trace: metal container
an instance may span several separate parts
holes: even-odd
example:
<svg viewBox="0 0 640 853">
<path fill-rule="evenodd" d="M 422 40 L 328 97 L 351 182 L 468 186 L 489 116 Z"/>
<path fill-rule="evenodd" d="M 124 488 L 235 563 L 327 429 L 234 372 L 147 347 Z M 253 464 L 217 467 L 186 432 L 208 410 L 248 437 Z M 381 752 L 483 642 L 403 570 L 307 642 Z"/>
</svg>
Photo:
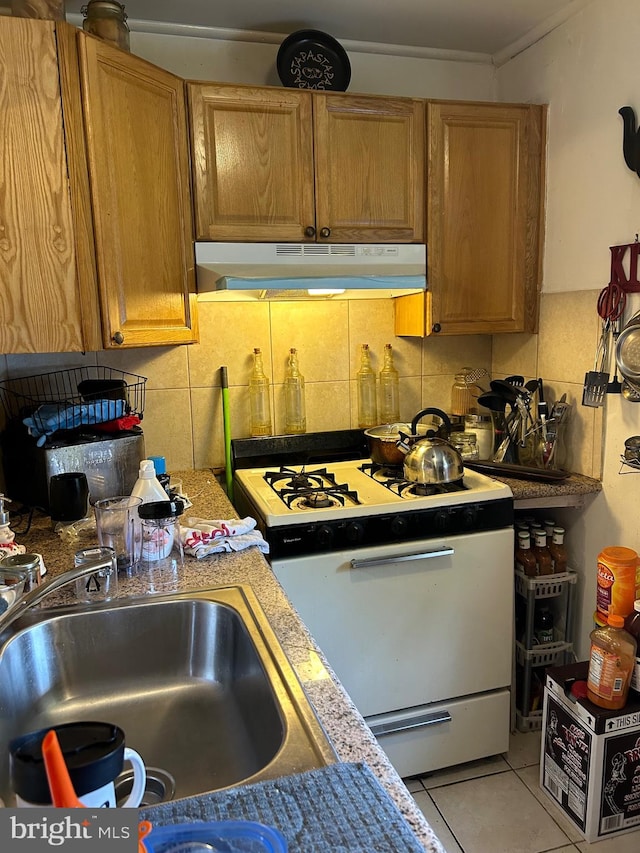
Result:
<svg viewBox="0 0 640 853">
<path fill-rule="evenodd" d="M 142 432 L 71 444 L 61 444 L 49 447 L 37 447 L 32 437 L 19 431 L 13 432 L 5 431 L 2 436 L 3 460 L 7 494 L 14 500 L 23 502 L 26 506 L 42 508 L 47 513 L 49 508 L 49 480 L 53 475 L 70 472 L 84 472 L 87 478 L 91 503 L 103 498 L 115 495 L 130 494 L 137 479 L 140 462 L 145 456 L 144 436 Z"/>
<path fill-rule="evenodd" d="M 401 437 L 401 432 L 407 435 L 411 435 L 411 425 L 406 423 L 396 423 L 394 424 L 386 424 L 370 428 L 364 431 L 367 441 L 370 456 L 373 462 L 381 465 L 402 466 L 404 462 L 405 452 L 396 446 Z"/>
<path fill-rule="evenodd" d="M 130 31 L 126 22 L 127 18 L 124 5 L 110 0 L 89 0 L 88 4 L 82 7 L 81 11 L 84 17 L 83 26 L 84 31 L 97 36 L 127 51 L 130 51 Z"/>
</svg>

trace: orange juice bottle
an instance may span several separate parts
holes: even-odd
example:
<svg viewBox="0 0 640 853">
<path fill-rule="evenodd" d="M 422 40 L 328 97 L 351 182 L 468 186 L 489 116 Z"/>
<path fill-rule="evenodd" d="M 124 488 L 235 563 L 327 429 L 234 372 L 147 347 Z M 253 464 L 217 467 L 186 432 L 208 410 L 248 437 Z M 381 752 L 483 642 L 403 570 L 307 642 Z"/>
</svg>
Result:
<svg viewBox="0 0 640 853">
<path fill-rule="evenodd" d="M 603 549 L 597 557 L 597 593 L 596 600 L 597 610 L 602 618 L 606 619 L 609 614 L 614 613 L 624 618 L 632 612 L 635 599 L 640 597 L 640 562 L 637 553 L 631 549 L 619 546 L 611 546 Z"/>
</svg>

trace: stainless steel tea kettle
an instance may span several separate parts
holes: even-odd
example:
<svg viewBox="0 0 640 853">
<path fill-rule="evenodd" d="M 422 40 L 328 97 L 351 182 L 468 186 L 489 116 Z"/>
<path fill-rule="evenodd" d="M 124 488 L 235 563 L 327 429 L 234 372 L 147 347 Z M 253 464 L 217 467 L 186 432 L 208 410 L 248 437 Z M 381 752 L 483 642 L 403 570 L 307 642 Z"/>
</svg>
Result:
<svg viewBox="0 0 640 853">
<path fill-rule="evenodd" d="M 462 478 L 464 472 L 462 456 L 447 440 L 436 437 L 435 431 L 429 430 L 426 435 L 417 435 L 417 425 L 424 416 L 431 414 L 441 419 L 448 437 L 451 431 L 451 422 L 446 413 L 436 408 L 426 408 L 418 413 L 413 419 L 411 425 L 411 435 L 408 436 L 401 432 L 401 437 L 397 444 L 398 448 L 406 454 L 403 463 L 403 474 L 406 480 L 416 483 L 430 485 L 439 485 L 454 482 Z"/>
</svg>

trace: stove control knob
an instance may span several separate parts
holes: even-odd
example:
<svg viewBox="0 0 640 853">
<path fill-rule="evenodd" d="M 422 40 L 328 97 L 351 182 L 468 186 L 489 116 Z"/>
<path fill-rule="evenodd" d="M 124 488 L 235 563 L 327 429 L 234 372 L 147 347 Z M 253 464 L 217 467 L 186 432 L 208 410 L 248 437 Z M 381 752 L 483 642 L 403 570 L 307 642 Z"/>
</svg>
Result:
<svg viewBox="0 0 640 853">
<path fill-rule="evenodd" d="M 362 542 L 364 537 L 364 527 L 362 523 L 356 522 L 351 522 L 346 529 L 346 537 L 348 542 L 354 544 Z"/>
<path fill-rule="evenodd" d="M 477 512 L 476 508 L 472 507 L 465 507 L 462 513 L 462 524 L 465 529 L 471 529 L 475 526 L 477 518 Z"/>
<path fill-rule="evenodd" d="M 397 537 L 401 537 L 405 535 L 408 529 L 408 523 L 406 519 L 401 516 L 395 516 L 391 521 L 390 528 L 393 535 Z"/>
<path fill-rule="evenodd" d="M 316 533 L 316 540 L 318 545 L 322 547 L 326 547 L 330 546 L 334 537 L 333 529 L 328 525 L 324 524 L 318 527 Z"/>
<path fill-rule="evenodd" d="M 434 521 L 436 530 L 442 532 L 448 531 L 449 525 L 449 513 L 445 510 L 441 510 L 436 513 Z"/>
</svg>

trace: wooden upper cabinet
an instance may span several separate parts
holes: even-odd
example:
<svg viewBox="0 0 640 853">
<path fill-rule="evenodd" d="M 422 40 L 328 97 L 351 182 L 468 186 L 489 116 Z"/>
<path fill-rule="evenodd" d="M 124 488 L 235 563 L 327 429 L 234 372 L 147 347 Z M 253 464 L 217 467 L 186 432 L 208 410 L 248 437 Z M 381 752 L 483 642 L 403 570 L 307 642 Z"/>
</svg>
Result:
<svg viewBox="0 0 640 853">
<path fill-rule="evenodd" d="M 301 92 L 244 86 L 188 83 L 187 87 L 191 118 L 192 161 L 197 239 L 221 241 L 300 241 L 304 239 L 305 229 L 314 225 L 312 114 L 310 94 Z"/>
<path fill-rule="evenodd" d="M 316 193 L 316 226 L 319 238 L 337 242 L 422 242 L 424 238 L 424 102 L 412 99 L 363 96 L 314 94 L 315 189 Z"/>
<path fill-rule="evenodd" d="M 29 353 L 86 350 L 101 346 L 86 168 L 83 173 L 83 146 L 74 27 L 31 19 L 0 16 L 0 133 L 3 149 L 0 165 L 0 352 L 7 353 Z"/>
<path fill-rule="evenodd" d="M 427 253 L 427 297 L 402 297 L 396 301 L 396 335 L 493 333 L 537 330 L 539 289 L 541 277 L 544 151 L 546 112 L 545 106 L 454 102 L 428 102 Z"/>
<path fill-rule="evenodd" d="M 91 36 L 78 33 L 82 90 L 93 209 L 99 289 L 103 322 L 104 347 L 191 343 L 197 340 L 194 261 L 190 193 L 190 175 L 184 85 L 182 79 Z"/>
<path fill-rule="evenodd" d="M 227 241 L 421 242 L 424 238 L 424 102 L 410 99 L 311 93 L 290 89 L 189 83 L 189 96 L 197 239 Z"/>
</svg>

